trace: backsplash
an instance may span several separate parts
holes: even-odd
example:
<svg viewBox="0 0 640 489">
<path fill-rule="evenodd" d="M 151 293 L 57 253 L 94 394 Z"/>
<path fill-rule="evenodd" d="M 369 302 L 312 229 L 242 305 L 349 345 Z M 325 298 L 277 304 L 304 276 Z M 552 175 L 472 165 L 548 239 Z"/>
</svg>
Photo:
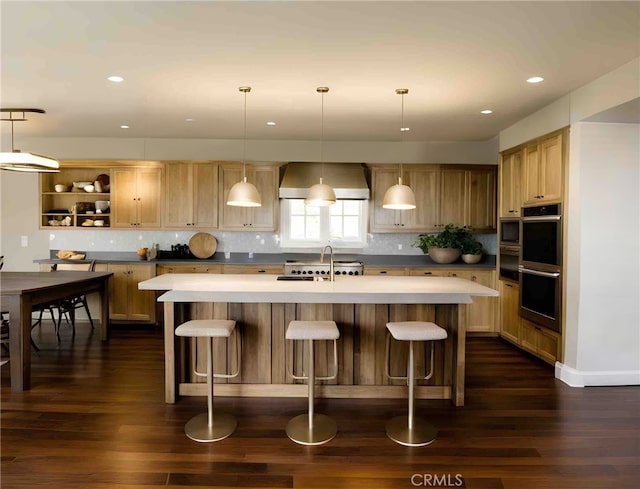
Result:
<svg viewBox="0 0 640 489">
<path fill-rule="evenodd" d="M 195 233 L 191 231 L 161 231 L 71 230 L 49 232 L 49 250 L 68 249 L 83 251 L 134 251 L 142 247 L 150 247 L 155 243 L 159 244 L 160 249 L 168 249 L 175 244 L 188 244 L 189 240 Z M 279 234 L 266 232 L 260 233 L 212 231 L 218 242 L 217 252 L 249 253 L 280 253 L 286 251 L 280 248 Z M 349 253 L 381 255 L 421 255 L 422 251 L 411 246 L 417 235 L 413 234 L 368 234 L 368 246 L 360 250 L 349 250 Z M 493 255 L 497 254 L 497 234 L 474 235 L 482 243 L 487 254 Z"/>
</svg>

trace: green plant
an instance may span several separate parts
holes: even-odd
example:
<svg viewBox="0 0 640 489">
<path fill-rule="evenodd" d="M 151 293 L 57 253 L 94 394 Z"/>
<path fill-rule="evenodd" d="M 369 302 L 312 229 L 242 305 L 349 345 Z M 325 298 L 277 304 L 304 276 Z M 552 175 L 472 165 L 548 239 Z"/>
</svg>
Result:
<svg viewBox="0 0 640 489">
<path fill-rule="evenodd" d="M 482 245 L 479 241 L 476 240 L 470 235 L 462 241 L 460 250 L 462 254 L 468 254 L 475 255 L 482 254 L 483 250 Z"/>
<path fill-rule="evenodd" d="M 422 250 L 424 254 L 428 254 L 428 249 L 432 247 L 441 248 L 453 248 L 462 249 L 462 243 L 469 239 L 473 239 L 470 232 L 463 228 L 457 227 L 451 223 L 450 223 L 445 226 L 444 230 L 436 234 L 420 234 L 411 245 Z"/>
</svg>

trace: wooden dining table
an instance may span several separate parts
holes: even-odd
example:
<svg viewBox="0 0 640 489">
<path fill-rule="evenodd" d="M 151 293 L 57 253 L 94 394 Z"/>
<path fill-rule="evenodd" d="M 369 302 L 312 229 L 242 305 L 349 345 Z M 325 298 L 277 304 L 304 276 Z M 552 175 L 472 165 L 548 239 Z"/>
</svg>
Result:
<svg viewBox="0 0 640 489">
<path fill-rule="evenodd" d="M 98 291 L 101 301 L 100 330 L 101 340 L 106 341 L 108 337 L 109 302 L 108 282 L 112 272 L 66 271 L 50 272 L 0 272 L 0 280 L 1 310 L 9 314 L 10 360 L 11 392 L 20 392 L 30 389 L 31 365 L 31 340 L 32 311 L 34 307 Z"/>
</svg>

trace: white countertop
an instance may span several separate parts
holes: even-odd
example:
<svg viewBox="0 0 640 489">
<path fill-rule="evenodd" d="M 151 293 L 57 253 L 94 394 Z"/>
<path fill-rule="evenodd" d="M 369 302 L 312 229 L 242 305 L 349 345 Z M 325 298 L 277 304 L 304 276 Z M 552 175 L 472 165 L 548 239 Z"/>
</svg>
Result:
<svg viewBox="0 0 640 489">
<path fill-rule="evenodd" d="M 449 277 L 370 276 L 350 277 L 336 277 L 335 282 L 325 281 L 320 282 L 302 281 L 277 281 L 275 275 L 219 274 L 164 274 L 139 283 L 139 289 L 144 290 L 169 291 L 157 299 L 162 302 L 221 302 L 244 303 L 303 303 L 366 304 L 470 304 L 473 296 L 499 296 L 497 291 L 465 279 Z"/>
</svg>

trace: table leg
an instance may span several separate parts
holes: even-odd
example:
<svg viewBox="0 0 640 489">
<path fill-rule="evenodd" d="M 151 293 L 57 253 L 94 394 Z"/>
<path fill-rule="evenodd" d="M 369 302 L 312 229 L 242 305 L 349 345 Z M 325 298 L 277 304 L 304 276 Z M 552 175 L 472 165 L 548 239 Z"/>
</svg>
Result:
<svg viewBox="0 0 640 489">
<path fill-rule="evenodd" d="M 175 350 L 175 310 L 173 302 L 164 302 L 164 325 L 165 369 L 165 402 L 171 404 L 175 403 L 176 399 L 176 373 Z"/>
<path fill-rule="evenodd" d="M 109 298 L 108 277 L 102 283 L 101 287 L 99 292 L 101 300 L 101 309 L 100 330 L 101 340 L 104 341 L 108 340 L 109 332 L 108 325 L 109 327 Z"/>
<path fill-rule="evenodd" d="M 20 392 L 30 389 L 31 345 L 30 341 L 31 329 L 31 303 L 27 296 L 9 296 L 3 302 L 2 309 L 9 313 L 10 359 L 11 392 Z"/>
</svg>

